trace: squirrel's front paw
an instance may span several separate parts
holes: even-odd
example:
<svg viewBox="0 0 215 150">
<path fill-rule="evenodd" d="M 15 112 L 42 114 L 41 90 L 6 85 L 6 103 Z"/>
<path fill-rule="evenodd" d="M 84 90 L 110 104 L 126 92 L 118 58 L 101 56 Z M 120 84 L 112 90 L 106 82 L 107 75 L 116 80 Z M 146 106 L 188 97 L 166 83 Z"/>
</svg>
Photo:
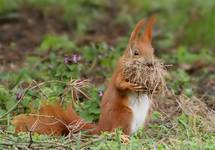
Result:
<svg viewBox="0 0 215 150">
<path fill-rule="evenodd" d="M 128 84 L 128 89 L 135 91 L 141 91 L 143 88 L 143 86 L 133 83 L 127 82 Z"/>
<path fill-rule="evenodd" d="M 126 82 L 121 83 L 121 85 L 122 89 L 134 91 L 141 91 L 143 88 L 143 86 L 140 86 L 140 85 L 128 82 L 124 81 Z"/>
</svg>

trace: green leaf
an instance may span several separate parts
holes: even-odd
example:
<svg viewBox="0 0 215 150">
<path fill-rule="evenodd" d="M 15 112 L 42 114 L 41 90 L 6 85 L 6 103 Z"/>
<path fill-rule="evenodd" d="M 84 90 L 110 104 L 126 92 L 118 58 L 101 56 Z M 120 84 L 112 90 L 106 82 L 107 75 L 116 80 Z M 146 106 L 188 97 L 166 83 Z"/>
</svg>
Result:
<svg viewBox="0 0 215 150">
<path fill-rule="evenodd" d="M 3 103 L 10 100 L 11 98 L 10 94 L 9 96 L 9 91 L 7 90 L 2 86 L 0 86 L 0 103 Z"/>
<path fill-rule="evenodd" d="M 8 110 L 13 107 L 16 103 L 17 102 L 13 99 L 11 99 L 7 101 L 6 104 L 6 109 Z"/>
<path fill-rule="evenodd" d="M 6 113 L 6 111 L 2 109 L 0 109 L 0 116 Z"/>
<path fill-rule="evenodd" d="M 26 96 L 21 100 L 21 104 L 25 107 L 29 107 L 30 101 L 31 101 L 31 97 L 29 97 Z"/>
<path fill-rule="evenodd" d="M 50 50 L 48 49 L 56 50 L 61 49 L 70 50 L 75 47 L 75 46 L 73 42 L 69 40 L 68 36 L 64 35 L 64 36 L 46 35 L 43 40 L 39 47 L 38 46 L 37 50 L 43 52 Z"/>
</svg>

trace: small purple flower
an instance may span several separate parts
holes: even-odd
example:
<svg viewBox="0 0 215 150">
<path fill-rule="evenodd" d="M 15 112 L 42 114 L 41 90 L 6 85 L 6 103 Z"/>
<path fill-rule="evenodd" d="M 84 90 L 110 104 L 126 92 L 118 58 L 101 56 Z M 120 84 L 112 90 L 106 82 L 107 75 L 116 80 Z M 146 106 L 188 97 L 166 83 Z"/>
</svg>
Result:
<svg viewBox="0 0 215 150">
<path fill-rule="evenodd" d="M 104 92 L 103 91 L 99 91 L 99 95 L 101 98 L 104 94 Z"/>
<path fill-rule="evenodd" d="M 75 55 L 77 54 L 73 55 L 72 54 L 72 59 L 73 63 L 76 63 L 81 60 L 81 56 L 79 55 Z"/>
<path fill-rule="evenodd" d="M 81 59 L 81 55 L 77 54 L 73 54 L 73 55 L 65 57 L 64 59 L 64 63 L 67 64 L 74 64 L 78 63 Z"/>
<path fill-rule="evenodd" d="M 22 93 L 24 92 L 20 91 L 16 93 L 16 100 L 18 101 L 22 99 L 23 99 L 24 94 Z"/>
<path fill-rule="evenodd" d="M 68 57 L 65 57 L 64 60 L 64 64 L 68 64 Z"/>
</svg>

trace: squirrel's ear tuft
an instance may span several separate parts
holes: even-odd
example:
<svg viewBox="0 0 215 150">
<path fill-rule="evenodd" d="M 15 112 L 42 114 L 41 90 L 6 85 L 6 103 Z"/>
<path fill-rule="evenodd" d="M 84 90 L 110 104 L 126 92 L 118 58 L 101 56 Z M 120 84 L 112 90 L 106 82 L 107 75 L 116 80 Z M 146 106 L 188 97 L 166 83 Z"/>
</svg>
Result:
<svg viewBox="0 0 215 150">
<path fill-rule="evenodd" d="M 153 26 L 156 20 L 155 16 L 151 16 L 148 20 L 146 25 L 145 30 L 141 38 L 142 41 L 146 43 L 151 43 L 152 40 Z"/>
<path fill-rule="evenodd" d="M 138 35 L 142 28 L 144 24 L 144 20 L 143 19 L 139 21 L 136 25 L 134 29 L 131 34 L 130 38 L 129 43 L 131 43 L 137 40 L 138 40 Z"/>
</svg>

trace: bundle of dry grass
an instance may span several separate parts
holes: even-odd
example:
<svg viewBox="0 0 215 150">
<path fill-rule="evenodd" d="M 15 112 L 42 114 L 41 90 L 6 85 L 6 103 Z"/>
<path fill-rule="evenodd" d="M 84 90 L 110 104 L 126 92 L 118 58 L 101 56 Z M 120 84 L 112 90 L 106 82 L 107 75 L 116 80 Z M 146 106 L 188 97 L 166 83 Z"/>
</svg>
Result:
<svg viewBox="0 0 215 150">
<path fill-rule="evenodd" d="M 123 74 L 126 80 L 126 81 L 139 85 L 143 87 L 141 90 L 143 93 L 152 94 L 152 95 L 157 94 L 163 94 L 166 90 L 166 84 L 164 78 L 166 76 L 167 72 L 163 63 L 161 63 L 158 59 L 154 59 L 151 63 L 145 61 L 137 60 L 127 61 L 123 69 Z"/>
</svg>

